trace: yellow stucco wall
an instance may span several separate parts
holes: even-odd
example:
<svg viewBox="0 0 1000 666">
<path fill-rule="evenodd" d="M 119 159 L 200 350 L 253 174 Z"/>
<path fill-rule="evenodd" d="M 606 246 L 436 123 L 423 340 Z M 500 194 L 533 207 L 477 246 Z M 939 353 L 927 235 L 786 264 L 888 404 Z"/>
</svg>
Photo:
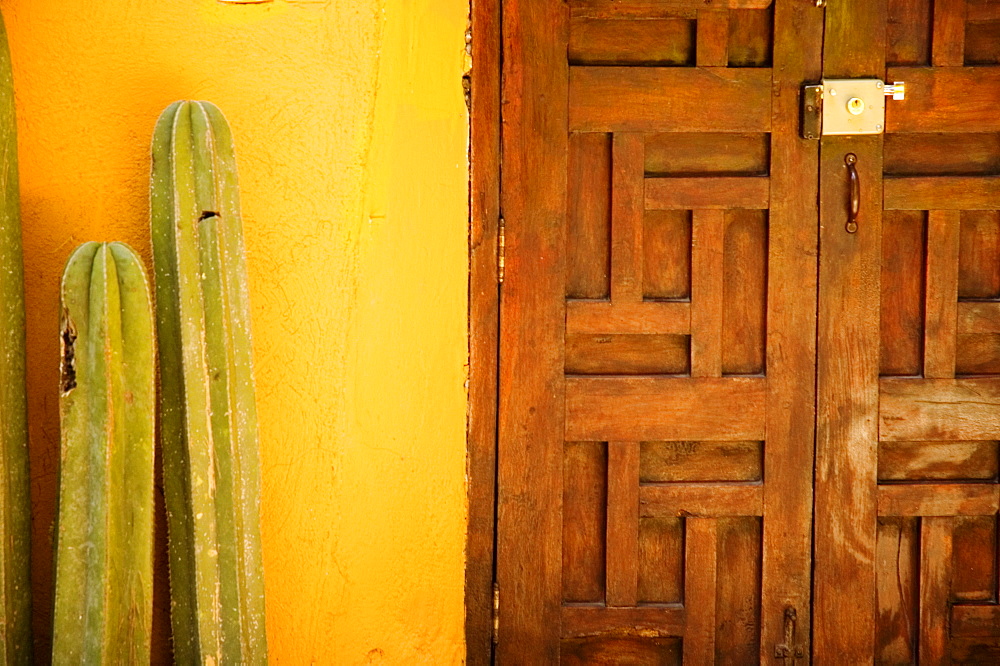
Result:
<svg viewBox="0 0 1000 666">
<path fill-rule="evenodd" d="M 468 0 L 276 0 L 266 4 L 231 5 L 212 0 L 0 0 L 10 33 L 17 89 L 27 291 L 37 653 L 48 653 L 51 592 L 51 537 L 57 464 L 57 284 L 70 250 L 85 240 L 124 240 L 149 259 L 147 188 L 149 137 L 159 111 L 176 98 L 208 99 L 218 104 L 230 119 L 237 141 L 252 296 L 263 467 L 263 528 L 269 637 L 272 664 L 459 663 L 463 654 L 463 553 L 466 523 L 464 461 L 467 239 L 467 117 L 461 89 Z"/>
</svg>

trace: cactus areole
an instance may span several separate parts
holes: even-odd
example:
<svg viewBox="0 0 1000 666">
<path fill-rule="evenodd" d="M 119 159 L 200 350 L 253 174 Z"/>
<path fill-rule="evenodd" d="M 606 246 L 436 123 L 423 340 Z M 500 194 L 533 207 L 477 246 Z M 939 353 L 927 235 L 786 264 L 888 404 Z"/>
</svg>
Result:
<svg viewBox="0 0 1000 666">
<path fill-rule="evenodd" d="M 148 280 L 138 255 L 125 244 L 90 243 L 80 246 L 69 258 L 62 280 L 62 374 L 60 398 L 61 441 L 56 549 L 56 582 L 52 663 L 149 664 L 151 649 L 155 390 L 155 346 Z"/>
<path fill-rule="evenodd" d="M 30 518 L 25 373 L 25 321 L 21 235 L 13 80 L 6 30 L 0 17 L 0 159 L 4 163 L 0 167 L 0 615 L 0 664 L 30 663 L 32 651 L 30 582 Z"/>
<path fill-rule="evenodd" d="M 151 217 L 154 258 L 161 385 L 160 408 L 165 500 L 168 516 L 172 622 L 175 660 L 179 663 L 226 664 L 265 664 L 267 659 L 259 514 L 260 473 L 246 272 L 232 132 L 219 109 L 210 103 L 183 101 L 168 106 L 156 125 L 152 149 Z"/>
</svg>

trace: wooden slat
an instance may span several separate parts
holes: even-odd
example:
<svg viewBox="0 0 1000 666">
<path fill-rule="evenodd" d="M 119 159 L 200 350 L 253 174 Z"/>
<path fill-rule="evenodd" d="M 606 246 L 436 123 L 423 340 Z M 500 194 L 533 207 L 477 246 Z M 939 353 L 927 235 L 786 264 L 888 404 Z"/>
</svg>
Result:
<svg viewBox="0 0 1000 666">
<path fill-rule="evenodd" d="M 569 4 L 573 17 L 623 18 L 627 17 L 646 18 L 676 15 L 687 11 L 692 16 L 700 9 L 709 8 L 724 9 L 722 8 L 742 9 L 766 8 L 773 0 L 570 0 Z"/>
<path fill-rule="evenodd" d="M 967 20 L 970 22 L 980 22 L 1000 20 L 1000 4 L 993 0 L 969 0 L 967 6 Z"/>
<path fill-rule="evenodd" d="M 469 666 L 486 666 L 492 659 L 492 614 L 495 538 L 497 391 L 499 304 L 497 284 L 497 239 L 500 204 L 500 0 L 471 0 L 472 54 L 477 65 L 471 73 L 471 94 L 476 100 L 470 119 L 470 187 L 469 364 L 469 415 L 467 429 L 467 493 L 469 530 L 466 545 L 465 608 L 466 662 Z"/>
<path fill-rule="evenodd" d="M 957 309 L 957 332 L 961 334 L 974 333 L 1000 333 L 1000 302 L 959 302 Z"/>
<path fill-rule="evenodd" d="M 959 67 L 964 65 L 965 43 L 966 0 L 935 0 L 933 7 L 932 65 L 936 67 Z"/>
<path fill-rule="evenodd" d="M 764 396 L 767 382 L 762 378 L 597 377 L 571 377 L 566 380 L 566 440 L 571 441 L 643 441 L 666 440 L 694 441 L 727 440 L 764 440 Z"/>
<path fill-rule="evenodd" d="M 707 517 L 740 516 L 762 516 L 763 487 L 759 484 L 691 483 L 667 483 L 665 484 L 643 484 L 640 489 L 640 513 L 644 516 L 688 516 Z"/>
<path fill-rule="evenodd" d="M 628 607 L 637 605 L 639 493 L 639 442 L 608 442 L 608 454 L 607 561 L 606 605 L 614 607 Z"/>
<path fill-rule="evenodd" d="M 729 13 L 728 9 L 701 9 L 697 16 L 696 61 L 698 67 L 724 67 L 728 66 Z"/>
<path fill-rule="evenodd" d="M 1000 380 L 992 378 L 934 379 L 883 378 L 880 383 L 879 439 L 889 441 L 963 441 L 1000 439 Z"/>
<path fill-rule="evenodd" d="M 941 480 L 976 480 L 991 481 L 998 476 L 998 442 L 991 441 L 949 442 L 881 442 L 879 446 L 879 480 L 916 481 Z"/>
<path fill-rule="evenodd" d="M 506 223 L 507 271 L 501 306 L 498 445 L 497 578 L 505 609 L 500 615 L 496 660 L 501 663 L 532 663 L 544 655 L 558 655 L 562 567 L 562 470 L 564 439 L 564 363 L 566 263 L 565 251 L 568 165 L 567 86 L 568 13 L 560 3 L 511 0 L 503 6 L 504 80 L 502 203 Z"/>
<path fill-rule="evenodd" d="M 717 522 L 711 518 L 690 518 L 685 520 L 686 534 L 685 581 L 685 593 L 684 604 L 688 612 L 683 645 L 683 666 L 705 665 L 710 666 L 715 663 L 717 554 Z"/>
<path fill-rule="evenodd" d="M 684 634 L 685 618 L 685 609 L 678 604 L 659 606 L 646 606 L 631 608 L 609 608 L 602 606 L 569 605 L 562 608 L 561 615 L 561 634 L 563 638 L 608 635 L 626 636 L 630 635 L 647 636 L 680 636 Z"/>
<path fill-rule="evenodd" d="M 770 70 L 755 68 L 698 68 L 604 67 L 575 66 L 570 68 L 570 104 L 569 115 L 570 129 L 574 131 L 591 131 L 766 132 L 770 130 Z"/>
<path fill-rule="evenodd" d="M 621 305 L 617 303 L 584 301 L 568 301 L 567 306 L 567 333 L 620 334 L 690 334 L 690 302 L 650 302 Z"/>
<path fill-rule="evenodd" d="M 784 611 L 789 604 L 797 609 L 800 630 L 795 638 L 806 654 L 810 654 L 811 599 L 813 482 L 815 417 L 815 371 L 818 215 L 818 142 L 802 141 L 799 136 L 799 99 L 802 82 L 820 80 L 824 17 L 811 3 L 783 2 L 774 4 L 772 129 L 770 150 L 771 184 L 768 236 L 766 348 L 767 400 L 767 441 L 764 447 L 764 484 L 762 539 L 760 663 L 773 663 L 773 647 L 784 641 Z"/>
<path fill-rule="evenodd" d="M 562 560 L 563 564 L 562 601 L 601 603 L 605 598 L 606 567 L 607 485 L 607 451 L 605 442 L 567 442 L 564 448 L 562 510 Z"/>
<path fill-rule="evenodd" d="M 930 211 L 928 219 L 924 345 L 924 376 L 928 378 L 953 378 L 955 374 L 959 249 L 960 211 Z"/>
<path fill-rule="evenodd" d="M 567 187 L 567 273 L 566 296 L 572 298 L 608 298 L 610 294 L 610 278 L 611 162 L 611 136 L 603 133 L 574 133 L 569 136 Z"/>
<path fill-rule="evenodd" d="M 574 18 L 571 25 L 568 57 L 572 65 L 685 66 L 694 65 L 695 41 L 692 20 L 684 18 L 647 18 L 641 21 L 634 21 L 610 19 Z"/>
<path fill-rule="evenodd" d="M 725 213 L 721 210 L 697 210 L 693 212 L 691 298 L 691 376 L 696 377 L 720 377 L 722 369 L 723 283 L 723 249 L 725 230 Z"/>
<path fill-rule="evenodd" d="M 883 216 L 880 321 L 880 373 L 889 376 L 916 376 L 921 374 L 923 367 L 923 356 L 925 281 L 926 219 L 924 211 L 887 211 Z"/>
<path fill-rule="evenodd" d="M 820 150 L 820 254 L 817 353 L 817 381 L 814 580 L 813 652 L 815 664 L 874 664 L 876 578 L 875 563 L 877 524 L 876 506 L 880 275 L 881 271 L 882 135 L 863 137 L 823 137 Z M 885 0 L 842 0 L 827 3 L 823 50 L 823 77 L 846 78 L 876 76 L 885 71 L 887 8 Z M 860 214 L 857 233 L 845 232 L 848 183 L 845 155 L 855 153 L 860 184 Z M 770 478 L 771 470 L 765 468 L 765 479 Z"/>
<path fill-rule="evenodd" d="M 883 517 L 878 520 L 877 553 L 877 593 L 878 619 L 876 629 L 876 664 L 916 664 L 916 637 L 918 633 L 919 585 L 918 575 L 919 559 L 919 518 Z"/>
<path fill-rule="evenodd" d="M 907 98 L 903 101 L 888 101 L 886 105 L 886 128 L 888 132 L 1000 132 L 1000 114 L 996 113 L 996 100 L 1000 98 L 1000 68 L 983 66 L 947 68 L 893 67 L 888 69 L 886 81 L 905 81 Z"/>
<path fill-rule="evenodd" d="M 702 177 L 698 178 L 668 177 L 666 178 L 647 178 L 645 190 L 646 208 L 650 210 L 686 209 L 729 209 L 733 208 L 760 209 L 768 209 L 770 198 L 770 179 L 766 177 Z"/>
<path fill-rule="evenodd" d="M 647 483 L 670 482 L 760 481 L 762 477 L 763 442 L 669 442 L 643 442 L 641 446 L 640 467 L 640 480 Z"/>
<path fill-rule="evenodd" d="M 920 606 L 919 610 L 920 620 L 919 659 L 921 664 L 950 664 L 948 645 L 948 604 L 951 590 L 952 568 L 952 519 L 947 517 L 928 517 L 921 520 Z"/>
<path fill-rule="evenodd" d="M 990 210 L 1000 208 L 1000 176 L 931 176 L 929 177 L 908 177 L 886 178 L 885 183 L 884 206 L 886 210 Z"/>
<path fill-rule="evenodd" d="M 613 303 L 638 303 L 642 301 L 642 279 L 643 245 L 642 241 L 644 200 L 643 196 L 644 176 L 644 139 L 640 133 L 618 133 L 613 136 L 612 161 L 612 208 L 611 299 Z"/>
<path fill-rule="evenodd" d="M 771 137 L 763 133 L 696 133 L 667 132 L 647 135 L 645 157 L 645 170 L 648 176 L 680 176 L 698 174 L 709 176 L 766 176 L 769 170 Z"/>
<path fill-rule="evenodd" d="M 951 611 L 951 634 L 956 637 L 995 637 L 1000 636 L 1000 605 L 973 605 L 953 605 Z"/>
<path fill-rule="evenodd" d="M 887 516 L 936 516 L 987 515 L 996 514 L 1000 505 L 1000 487 L 992 484 L 893 484 L 879 486 L 878 493 L 879 514 Z"/>
</svg>

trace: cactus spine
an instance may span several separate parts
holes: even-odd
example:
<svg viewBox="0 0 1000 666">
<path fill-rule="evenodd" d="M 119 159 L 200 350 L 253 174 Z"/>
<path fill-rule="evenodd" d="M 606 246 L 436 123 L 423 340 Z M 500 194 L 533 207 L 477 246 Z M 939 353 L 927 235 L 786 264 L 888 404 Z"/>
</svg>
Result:
<svg viewBox="0 0 1000 666">
<path fill-rule="evenodd" d="M 177 663 L 230 664 L 265 664 L 266 660 L 263 577 L 259 525 L 260 474 L 246 274 L 232 133 L 220 111 L 207 102 L 177 102 L 164 110 L 154 132 L 151 208 L 161 375 L 161 434 L 164 463 L 164 490 L 168 519 L 174 655 Z"/>
<path fill-rule="evenodd" d="M 62 363 L 60 403 L 61 440 L 57 534 L 55 611 L 53 633 L 53 663 L 149 664 L 151 639 L 155 389 L 153 321 L 148 283 L 140 258 L 126 244 L 90 242 L 79 247 L 69 258 L 62 280 Z"/>
<path fill-rule="evenodd" d="M 30 583 L 30 516 L 25 379 L 25 322 L 22 257 L 13 79 L 6 30 L 0 16 L 0 300 L 0 615 L 0 664 L 30 663 L 32 651 Z"/>
</svg>

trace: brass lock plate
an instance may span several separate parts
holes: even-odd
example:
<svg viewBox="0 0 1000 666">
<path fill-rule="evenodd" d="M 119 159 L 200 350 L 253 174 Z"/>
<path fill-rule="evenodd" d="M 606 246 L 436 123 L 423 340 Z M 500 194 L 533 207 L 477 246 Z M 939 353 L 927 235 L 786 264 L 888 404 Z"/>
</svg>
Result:
<svg viewBox="0 0 1000 666">
<path fill-rule="evenodd" d="M 892 95 L 894 99 L 903 99 L 905 84 L 899 83 L 888 85 L 878 79 L 824 79 L 817 85 L 804 86 L 802 98 L 802 137 L 809 139 L 817 139 L 822 135 L 855 135 L 882 134 L 885 126 L 885 95 Z"/>
</svg>

